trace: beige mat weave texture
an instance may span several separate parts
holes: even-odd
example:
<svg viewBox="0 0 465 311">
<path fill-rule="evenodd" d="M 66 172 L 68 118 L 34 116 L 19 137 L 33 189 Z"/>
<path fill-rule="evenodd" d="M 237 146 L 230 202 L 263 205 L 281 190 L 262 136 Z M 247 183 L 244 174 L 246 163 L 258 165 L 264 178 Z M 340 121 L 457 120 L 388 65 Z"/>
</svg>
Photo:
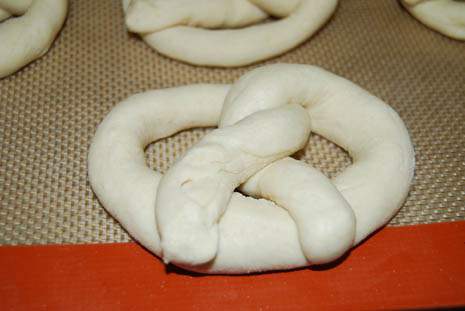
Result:
<svg viewBox="0 0 465 311">
<path fill-rule="evenodd" d="M 236 69 L 219 69 L 196 67 L 174 61 L 157 54 L 138 38 L 124 32 L 120 0 L 72 0 L 68 18 L 63 30 L 48 54 L 0 83 L 0 244 L 74 243 L 128 241 L 128 235 L 100 206 L 87 181 L 86 158 L 90 141 L 98 124 L 114 105 L 131 94 L 147 90 L 197 83 L 230 83 L 255 66 Z M 408 126 L 414 142 L 417 160 L 416 179 L 408 200 L 390 224 L 395 225 L 461 220 L 465 218 L 465 43 L 452 40 L 430 30 L 412 18 L 393 0 L 342 0 L 336 13 L 327 25 L 310 40 L 293 51 L 264 63 L 281 62 L 315 64 L 348 78 L 384 100 L 395 108 Z M 197 129 L 182 133 L 150 146 L 147 151 L 147 162 L 154 168 L 164 172 L 178 156 L 205 134 L 205 130 Z M 313 134 L 307 149 L 298 156 L 333 176 L 351 162 L 348 156 L 336 146 Z"/>
</svg>

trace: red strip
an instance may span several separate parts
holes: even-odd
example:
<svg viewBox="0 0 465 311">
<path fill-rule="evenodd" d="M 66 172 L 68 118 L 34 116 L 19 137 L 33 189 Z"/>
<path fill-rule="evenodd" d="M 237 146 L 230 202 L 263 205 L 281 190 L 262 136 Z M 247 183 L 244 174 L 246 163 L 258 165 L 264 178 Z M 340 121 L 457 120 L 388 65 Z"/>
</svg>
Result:
<svg viewBox="0 0 465 311">
<path fill-rule="evenodd" d="M 146 310 L 150 309 L 165 310 L 183 309 L 206 310 L 242 310 L 246 309 L 263 310 L 290 308 L 317 309 L 391 309 L 465 305 L 465 222 L 385 228 L 355 250 L 341 263 L 330 268 L 313 270 L 307 269 L 291 272 L 246 276 L 210 276 L 198 277 L 176 272 L 166 272 L 161 262 L 134 243 L 116 244 L 0 247 L 0 310 L 110 310 L 121 309 Z"/>
</svg>

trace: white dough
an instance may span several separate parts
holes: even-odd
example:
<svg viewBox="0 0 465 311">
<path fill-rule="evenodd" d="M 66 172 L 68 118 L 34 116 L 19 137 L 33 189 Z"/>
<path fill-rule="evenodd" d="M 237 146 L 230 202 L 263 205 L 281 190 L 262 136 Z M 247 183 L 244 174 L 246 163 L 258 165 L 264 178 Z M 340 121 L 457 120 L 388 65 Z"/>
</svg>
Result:
<svg viewBox="0 0 465 311">
<path fill-rule="evenodd" d="M 33 0 L 0 0 L 0 8 L 4 10 L 9 12 L 12 15 L 23 15 L 29 8 L 30 7 Z"/>
<path fill-rule="evenodd" d="M 427 26 L 449 37 L 459 40 L 465 40 L 465 1 L 461 0 L 400 0 L 403 6 L 417 19 Z"/>
<path fill-rule="evenodd" d="M 218 222 L 226 209 L 234 190 L 261 169 L 286 155 L 291 154 L 303 148 L 307 141 L 310 133 L 310 117 L 300 105 L 287 105 L 283 107 L 267 110 L 248 116 L 235 125 L 218 129 L 207 135 L 187 152 L 185 156 L 172 167 L 162 179 L 158 189 L 156 216 L 162 239 L 163 255 L 165 262 L 173 261 L 179 264 L 196 265 L 203 264 L 211 260 L 216 256 L 218 245 Z M 263 143 L 272 138 L 274 143 Z"/>
<path fill-rule="evenodd" d="M 67 0 L 0 0 L 0 33 L 0 79 L 15 72 L 24 66 L 40 57 L 46 53 L 50 47 L 62 26 L 66 17 L 67 11 Z M 12 15 L 20 15 L 16 17 L 9 17 Z"/>
<path fill-rule="evenodd" d="M 276 64 L 251 71 L 242 77 L 231 87 L 224 85 L 196 85 L 153 91 L 135 95 L 115 107 L 98 127 L 89 151 L 88 165 L 90 182 L 101 203 L 128 231 L 133 237 L 155 254 L 186 269 L 207 273 L 243 273 L 295 268 L 332 261 L 382 226 L 398 211 L 407 196 L 414 172 L 414 150 L 407 131 L 401 119 L 390 107 L 351 82 L 317 67 L 305 65 Z M 332 181 L 313 168 L 287 157 L 304 145 L 310 129 L 348 150 L 354 163 Z M 221 128 L 208 134 L 171 167 L 165 176 L 148 168 L 145 162 L 144 147 L 149 143 L 188 128 L 217 125 Z M 272 200 L 256 199 L 231 191 L 240 184 L 243 192 Z"/>
<path fill-rule="evenodd" d="M 146 43 L 163 55 L 192 64 L 225 67 L 243 66 L 279 55 L 295 47 L 309 38 L 330 18 L 337 6 L 337 0 L 215 0 L 123 0 L 127 26 L 130 31 L 140 34 Z M 256 25 L 251 25 L 265 19 L 270 16 L 283 18 L 277 21 Z"/>
<path fill-rule="evenodd" d="M 1 8 L 0 9 L 0 22 L 1 22 L 6 19 L 10 17 L 11 16 L 10 12 L 5 10 Z"/>
</svg>

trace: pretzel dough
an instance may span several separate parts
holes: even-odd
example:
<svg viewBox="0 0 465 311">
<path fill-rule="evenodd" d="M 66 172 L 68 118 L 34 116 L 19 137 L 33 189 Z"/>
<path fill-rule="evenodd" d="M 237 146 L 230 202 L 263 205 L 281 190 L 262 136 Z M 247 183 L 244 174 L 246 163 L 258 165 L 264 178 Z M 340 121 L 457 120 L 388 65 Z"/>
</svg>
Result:
<svg viewBox="0 0 465 311">
<path fill-rule="evenodd" d="M 0 0 L 0 22 L 8 18 L 12 15 L 21 15 L 25 13 L 31 4 L 32 0 Z"/>
<path fill-rule="evenodd" d="M 403 6 L 416 18 L 427 26 L 449 37 L 460 40 L 465 40 L 465 1 L 461 0 L 400 0 Z"/>
<path fill-rule="evenodd" d="M 337 6 L 337 0 L 214 0 L 123 0 L 127 26 L 130 31 L 140 34 L 146 43 L 163 55 L 192 64 L 224 67 L 243 66 L 279 55 L 295 47 L 309 38 L 330 18 Z M 278 21 L 252 26 L 252 24 L 262 21 L 270 16 L 282 18 Z M 240 28 L 241 29 L 218 29 L 221 28 Z"/>
<path fill-rule="evenodd" d="M 62 26 L 66 17 L 67 9 L 67 0 L 0 0 L 0 79 L 18 70 L 22 67 L 42 56 L 47 52 Z M 9 17 L 16 14 L 19 17 Z"/>
<path fill-rule="evenodd" d="M 388 221 L 400 208 L 408 193 L 414 170 L 414 151 L 406 128 L 394 110 L 353 83 L 317 67 L 302 65 L 275 64 L 250 71 L 233 85 L 194 85 L 148 92 L 132 96 L 114 108 L 98 127 L 89 151 L 88 167 L 90 183 L 104 207 L 142 244 L 157 255 L 186 269 L 208 273 L 242 273 L 294 268 L 334 260 Z M 316 170 L 298 161 L 286 157 L 304 145 L 310 129 L 349 151 L 354 163 L 331 182 Z M 144 147 L 149 143 L 188 128 L 218 125 L 220 128 L 208 134 L 182 157 L 164 176 L 148 168 L 145 162 Z M 255 199 L 232 191 L 241 184 L 244 193 L 273 200 Z"/>
</svg>

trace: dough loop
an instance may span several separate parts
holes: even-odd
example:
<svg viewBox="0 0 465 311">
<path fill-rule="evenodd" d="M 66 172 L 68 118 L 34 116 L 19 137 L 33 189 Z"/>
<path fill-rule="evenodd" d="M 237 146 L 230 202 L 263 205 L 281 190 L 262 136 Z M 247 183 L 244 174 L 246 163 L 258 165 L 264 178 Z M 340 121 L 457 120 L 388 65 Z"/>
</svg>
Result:
<svg viewBox="0 0 465 311">
<path fill-rule="evenodd" d="M 243 66 L 282 54 L 302 43 L 314 34 L 331 16 L 337 7 L 337 0 L 214 0 L 123 0 L 123 6 L 125 13 L 126 24 L 129 31 L 140 34 L 145 42 L 160 53 L 167 56 L 190 64 L 225 67 Z M 280 18 L 280 20 L 257 25 L 253 25 L 270 17 Z"/>
<path fill-rule="evenodd" d="M 414 151 L 406 127 L 395 111 L 379 99 L 347 80 L 317 67 L 305 65 L 277 64 L 259 68 L 244 75 L 233 85 L 200 84 L 146 92 L 132 96 L 114 108 L 98 127 L 89 151 L 88 166 L 90 183 L 103 206 L 143 245 L 166 261 L 187 269 L 207 273 L 244 273 L 294 268 L 329 262 L 339 257 L 387 222 L 399 209 L 407 196 L 414 174 Z M 354 163 L 332 181 L 314 168 L 288 157 L 306 144 L 311 129 L 349 151 Z M 164 176 L 148 168 L 145 162 L 144 147 L 152 142 L 189 128 L 217 126 L 217 129 L 206 135 L 172 166 Z M 234 191 L 238 186 L 250 198 Z"/>
<path fill-rule="evenodd" d="M 66 0 L 0 0 L 0 79 L 13 73 L 29 63 L 41 57 L 47 52 L 61 28 L 66 18 L 68 4 Z"/>
<path fill-rule="evenodd" d="M 465 0 L 400 0 L 403 6 L 416 18 L 428 27 L 441 33 L 446 36 L 459 40 L 465 40 Z"/>
</svg>

